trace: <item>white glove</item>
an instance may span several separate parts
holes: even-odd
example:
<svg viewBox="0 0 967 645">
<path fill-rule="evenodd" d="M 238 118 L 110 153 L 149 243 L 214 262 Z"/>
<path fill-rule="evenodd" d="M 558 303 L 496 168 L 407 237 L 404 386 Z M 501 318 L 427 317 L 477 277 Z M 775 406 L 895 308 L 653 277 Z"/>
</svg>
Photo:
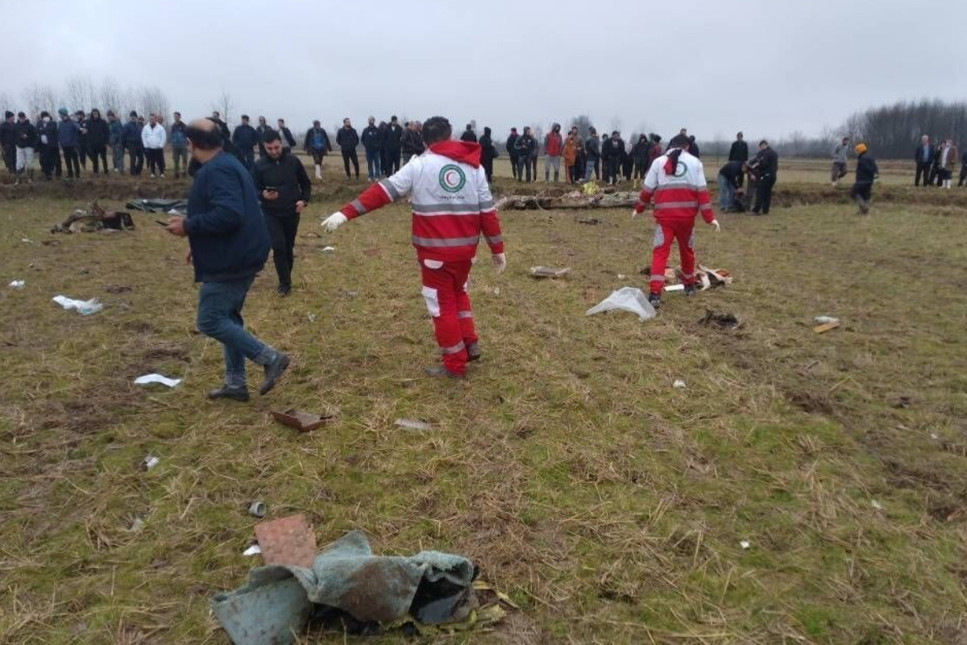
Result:
<svg viewBox="0 0 967 645">
<path fill-rule="evenodd" d="M 323 221 L 321 225 L 325 228 L 327 232 L 334 232 L 339 227 L 347 222 L 348 218 L 340 212 L 335 212 Z"/>
<path fill-rule="evenodd" d="M 715 228 L 716 232 L 720 232 L 721 228 L 720 224 L 717 219 L 713 219 L 713 221 L 709 224 Z"/>
<path fill-rule="evenodd" d="M 501 253 L 492 255 L 492 261 L 497 274 L 501 274 L 506 268 L 507 264 L 506 257 L 506 253 Z"/>
</svg>

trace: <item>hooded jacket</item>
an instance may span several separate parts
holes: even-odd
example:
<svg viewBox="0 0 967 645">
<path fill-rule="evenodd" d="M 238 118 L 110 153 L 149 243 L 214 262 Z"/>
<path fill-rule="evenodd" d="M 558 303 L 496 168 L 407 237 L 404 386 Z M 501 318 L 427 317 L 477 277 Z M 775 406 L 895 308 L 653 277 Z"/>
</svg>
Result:
<svg viewBox="0 0 967 645">
<path fill-rule="evenodd" d="M 552 131 L 552 132 L 546 135 L 544 145 L 545 155 L 552 157 L 557 157 L 562 155 L 564 144 L 561 133 Z"/>
<path fill-rule="evenodd" d="M 324 129 L 320 127 L 318 130 L 314 127 L 308 130 L 304 139 L 304 149 L 307 154 L 311 154 L 315 149 L 314 144 L 316 131 L 317 132 L 321 133 L 321 139 L 322 147 L 317 151 L 324 156 L 327 152 L 331 152 L 332 148 L 328 135 Z"/>
<path fill-rule="evenodd" d="M 79 125 L 71 118 L 61 119 L 58 125 L 58 142 L 62 148 L 75 147 L 79 145 Z"/>
<path fill-rule="evenodd" d="M 634 207 L 635 213 L 641 213 L 654 197 L 654 217 L 659 222 L 673 220 L 693 220 L 700 213 L 707 223 L 711 223 L 714 218 L 702 162 L 685 150 L 681 151 L 675 164 L 671 164 L 675 148 L 657 158 L 651 165 L 645 178 L 643 188 Z"/>
<path fill-rule="evenodd" d="M 267 156 L 257 161 L 252 172 L 256 191 L 260 198 L 263 211 L 274 216 L 291 216 L 295 211 L 296 202 L 302 201 L 308 204 L 311 194 L 311 182 L 301 161 L 284 149 L 277 160 Z M 278 193 L 276 200 L 266 200 L 261 196 L 266 187 L 274 187 Z"/>
<path fill-rule="evenodd" d="M 425 148 L 421 133 L 418 131 L 407 128 L 403 133 L 401 141 L 402 153 L 404 157 L 408 158 L 413 155 L 419 155 L 423 153 Z"/>
<path fill-rule="evenodd" d="M 108 141 L 109 145 L 113 146 L 123 143 L 123 124 L 119 119 L 115 118 L 114 120 L 109 120 L 108 123 L 109 136 Z"/>
<path fill-rule="evenodd" d="M 600 159 L 600 141 L 596 135 L 587 137 L 585 144 L 585 148 L 588 161 L 593 163 Z"/>
<path fill-rule="evenodd" d="M 87 144 L 89 148 L 98 149 L 105 147 L 108 143 L 110 136 L 108 124 L 105 119 L 100 117 L 96 119 L 90 118 L 87 122 Z"/>
<path fill-rule="evenodd" d="M 492 141 L 491 135 L 485 130 L 484 134 L 480 137 L 479 142 L 481 149 L 481 159 L 482 163 L 490 162 L 497 157 L 497 151 Z"/>
<path fill-rule="evenodd" d="M 15 123 L 10 123 L 5 120 L 0 124 L 0 144 L 5 148 L 15 145 L 16 141 L 15 128 Z"/>
<path fill-rule="evenodd" d="M 352 219 L 408 195 L 412 204 L 412 241 L 420 260 L 467 261 L 475 257 L 481 234 L 494 254 L 503 253 L 503 244 L 499 220 L 484 170 L 480 164 L 481 150 L 479 144 L 470 142 L 445 141 L 431 145 L 428 152 L 412 160 L 390 178 L 379 181 L 342 209 L 343 214 Z"/>
<path fill-rule="evenodd" d="M 874 158 L 867 152 L 858 156 L 856 165 L 855 184 L 872 184 L 878 175 L 878 167 Z"/>
</svg>

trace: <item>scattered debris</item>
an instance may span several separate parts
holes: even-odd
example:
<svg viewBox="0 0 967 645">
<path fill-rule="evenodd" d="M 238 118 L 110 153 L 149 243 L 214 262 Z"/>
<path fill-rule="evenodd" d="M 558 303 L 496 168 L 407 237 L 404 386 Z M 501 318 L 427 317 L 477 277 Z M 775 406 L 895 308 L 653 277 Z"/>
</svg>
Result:
<svg viewBox="0 0 967 645">
<path fill-rule="evenodd" d="M 133 521 L 128 531 L 132 533 L 140 533 L 144 526 L 144 521 L 140 517 L 136 517 Z"/>
<path fill-rule="evenodd" d="M 625 280 L 627 277 L 626 275 L 622 274 L 617 274 L 617 279 L 621 280 Z"/>
<path fill-rule="evenodd" d="M 309 313 L 307 316 L 309 322 L 315 322 L 316 318 L 316 315 L 312 313 Z"/>
<path fill-rule="evenodd" d="M 335 415 L 320 415 L 296 409 L 290 409 L 283 412 L 277 411 L 270 411 L 275 420 L 284 425 L 298 430 L 301 432 L 307 432 L 315 429 L 321 426 L 328 420 L 332 419 Z"/>
<path fill-rule="evenodd" d="M 813 331 L 817 334 L 822 334 L 834 329 L 838 328 L 841 324 L 839 320 L 832 320 L 834 321 L 818 325 L 813 327 Z"/>
<path fill-rule="evenodd" d="M 687 387 L 685 381 L 684 381 L 680 379 L 676 379 L 673 383 L 673 388 L 678 389 L 683 389 Z"/>
<path fill-rule="evenodd" d="M 839 322 L 838 318 L 827 316 L 816 316 L 814 319 L 815 323 L 820 324 L 826 324 Z"/>
<path fill-rule="evenodd" d="M 931 432 L 930 434 L 930 438 L 933 440 L 939 440 L 939 436 L 935 433 Z"/>
<path fill-rule="evenodd" d="M 541 266 L 536 266 L 530 268 L 530 276 L 537 278 L 558 278 L 565 277 L 570 274 L 571 270 L 569 267 L 558 269 Z"/>
<path fill-rule="evenodd" d="M 67 310 L 76 310 L 83 315 L 89 315 L 101 311 L 103 306 L 96 297 L 87 301 L 72 299 L 62 295 L 57 295 L 52 300 Z"/>
<path fill-rule="evenodd" d="M 302 513 L 257 524 L 255 528 L 256 537 L 266 564 L 291 565 L 301 567 L 311 567 L 315 556 L 316 548 L 315 535 Z"/>
<path fill-rule="evenodd" d="M 22 238 L 21 242 L 26 243 L 32 243 L 32 241 L 30 239 L 26 238 Z"/>
<path fill-rule="evenodd" d="M 667 284 L 664 288 L 664 292 L 684 292 L 685 286 L 684 284 Z"/>
<path fill-rule="evenodd" d="M 894 408 L 899 409 L 906 409 L 910 407 L 912 403 L 912 400 L 910 396 L 904 396 L 899 397 L 893 405 Z"/>
<path fill-rule="evenodd" d="M 498 201 L 497 211 L 512 210 L 579 210 L 599 208 L 628 208 L 633 207 L 638 198 L 639 192 L 608 192 L 604 190 L 589 194 L 584 191 L 574 191 L 561 195 L 513 195 L 505 196 Z"/>
<path fill-rule="evenodd" d="M 262 553 L 260 546 L 256 544 L 251 545 L 242 552 L 242 555 L 248 557 L 254 556 Z"/>
<path fill-rule="evenodd" d="M 13 280 L 9 285 L 9 287 L 16 289 L 21 289 L 25 287 L 25 281 L 23 280 Z"/>
<path fill-rule="evenodd" d="M 112 285 L 104 288 L 106 292 L 114 294 L 118 294 L 132 291 L 131 287 L 123 285 Z"/>
<path fill-rule="evenodd" d="M 433 425 L 424 421 L 400 418 L 395 420 L 395 425 L 402 428 L 412 430 L 433 430 Z"/>
<path fill-rule="evenodd" d="M 720 329 L 727 330 L 737 329 L 741 324 L 733 313 L 720 313 L 707 309 L 704 317 L 698 321 L 699 324 L 716 327 Z"/>
<path fill-rule="evenodd" d="M 643 321 L 654 318 L 656 314 L 655 310 L 640 289 L 632 287 L 624 287 L 613 292 L 603 301 L 586 312 L 587 316 L 611 310 L 621 310 L 636 314 Z"/>
<path fill-rule="evenodd" d="M 186 199 L 133 199 L 126 203 L 125 208 L 148 213 L 163 213 L 183 216 L 187 214 L 188 203 Z"/>
<path fill-rule="evenodd" d="M 322 252 L 333 252 L 336 250 L 335 247 L 329 246 L 327 246 L 322 249 Z"/>
<path fill-rule="evenodd" d="M 500 293 L 500 289 L 499 287 L 495 287 L 493 291 L 494 295 L 499 295 Z"/>
<path fill-rule="evenodd" d="M 134 381 L 134 384 L 140 385 L 153 384 L 157 383 L 172 388 L 178 385 L 182 382 L 182 379 L 169 378 L 157 373 L 152 373 L 137 377 Z"/>
<path fill-rule="evenodd" d="M 357 297 L 359 292 L 356 290 L 348 290 L 345 292 L 348 298 L 353 298 Z"/>
<path fill-rule="evenodd" d="M 741 540 L 740 543 L 740 547 L 745 550 L 749 549 L 751 547 L 751 543 L 749 541 L 745 540 Z"/>
<path fill-rule="evenodd" d="M 582 218 L 577 220 L 578 223 L 588 225 L 597 225 L 601 223 L 601 220 L 594 218 Z"/>
<path fill-rule="evenodd" d="M 96 201 L 90 204 L 87 211 L 77 209 L 62 223 L 51 228 L 51 233 L 68 233 L 91 232 L 106 230 L 133 230 L 135 226 L 130 214 L 123 211 L 105 211 Z"/>
<path fill-rule="evenodd" d="M 874 509 L 879 510 L 883 510 L 883 506 L 876 500 L 871 500 L 871 504 Z"/>
<path fill-rule="evenodd" d="M 248 513 L 253 516 L 259 518 L 265 517 L 267 511 L 267 507 L 265 503 L 261 501 L 253 501 L 248 509 Z"/>
<path fill-rule="evenodd" d="M 151 455 L 147 455 L 142 462 L 142 470 L 149 470 L 155 467 L 160 463 L 160 459 L 158 457 Z"/>
<path fill-rule="evenodd" d="M 408 557 L 373 555 L 365 534 L 353 530 L 335 542 L 312 560 L 311 568 L 296 566 L 268 566 L 255 568 L 249 574 L 247 584 L 234 591 L 215 595 L 210 602 L 212 612 L 235 645 L 252 645 L 263 643 L 293 643 L 312 618 L 345 634 L 378 634 L 384 630 L 409 625 L 421 635 L 440 634 L 490 626 L 507 616 L 503 605 L 514 608 L 508 598 L 487 585 L 474 583 L 477 572 L 472 562 L 461 556 L 436 552 L 424 552 Z M 259 539 L 264 553 L 266 545 Z"/>
</svg>

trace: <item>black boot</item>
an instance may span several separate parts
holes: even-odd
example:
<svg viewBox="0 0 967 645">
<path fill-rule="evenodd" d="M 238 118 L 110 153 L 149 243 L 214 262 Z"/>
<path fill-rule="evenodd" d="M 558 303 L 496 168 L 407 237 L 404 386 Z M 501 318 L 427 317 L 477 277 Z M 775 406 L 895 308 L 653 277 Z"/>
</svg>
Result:
<svg viewBox="0 0 967 645">
<path fill-rule="evenodd" d="M 223 385 L 222 387 L 211 391 L 207 395 L 209 399 L 213 400 L 222 399 L 227 399 L 240 402 L 248 402 L 250 397 L 246 386 L 233 386 Z"/>
<path fill-rule="evenodd" d="M 265 378 L 259 390 L 260 395 L 265 395 L 275 386 L 277 381 L 287 369 L 290 363 L 290 359 L 285 353 L 277 352 L 276 358 L 271 362 L 265 366 Z"/>
</svg>

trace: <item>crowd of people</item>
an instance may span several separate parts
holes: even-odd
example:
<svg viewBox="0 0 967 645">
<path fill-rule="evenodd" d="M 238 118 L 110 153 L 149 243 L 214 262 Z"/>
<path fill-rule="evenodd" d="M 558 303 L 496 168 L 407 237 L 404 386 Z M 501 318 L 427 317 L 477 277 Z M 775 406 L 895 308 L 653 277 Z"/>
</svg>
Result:
<svg viewBox="0 0 967 645">
<path fill-rule="evenodd" d="M 922 135 L 920 144 L 914 152 L 914 161 L 916 165 L 915 185 L 919 186 L 922 178 L 924 186 L 936 186 L 951 189 L 953 176 L 957 163 L 962 162 L 957 186 L 963 186 L 967 180 L 967 146 L 961 155 L 952 138 L 944 139 L 937 145 L 932 144 L 929 135 Z"/>
</svg>

